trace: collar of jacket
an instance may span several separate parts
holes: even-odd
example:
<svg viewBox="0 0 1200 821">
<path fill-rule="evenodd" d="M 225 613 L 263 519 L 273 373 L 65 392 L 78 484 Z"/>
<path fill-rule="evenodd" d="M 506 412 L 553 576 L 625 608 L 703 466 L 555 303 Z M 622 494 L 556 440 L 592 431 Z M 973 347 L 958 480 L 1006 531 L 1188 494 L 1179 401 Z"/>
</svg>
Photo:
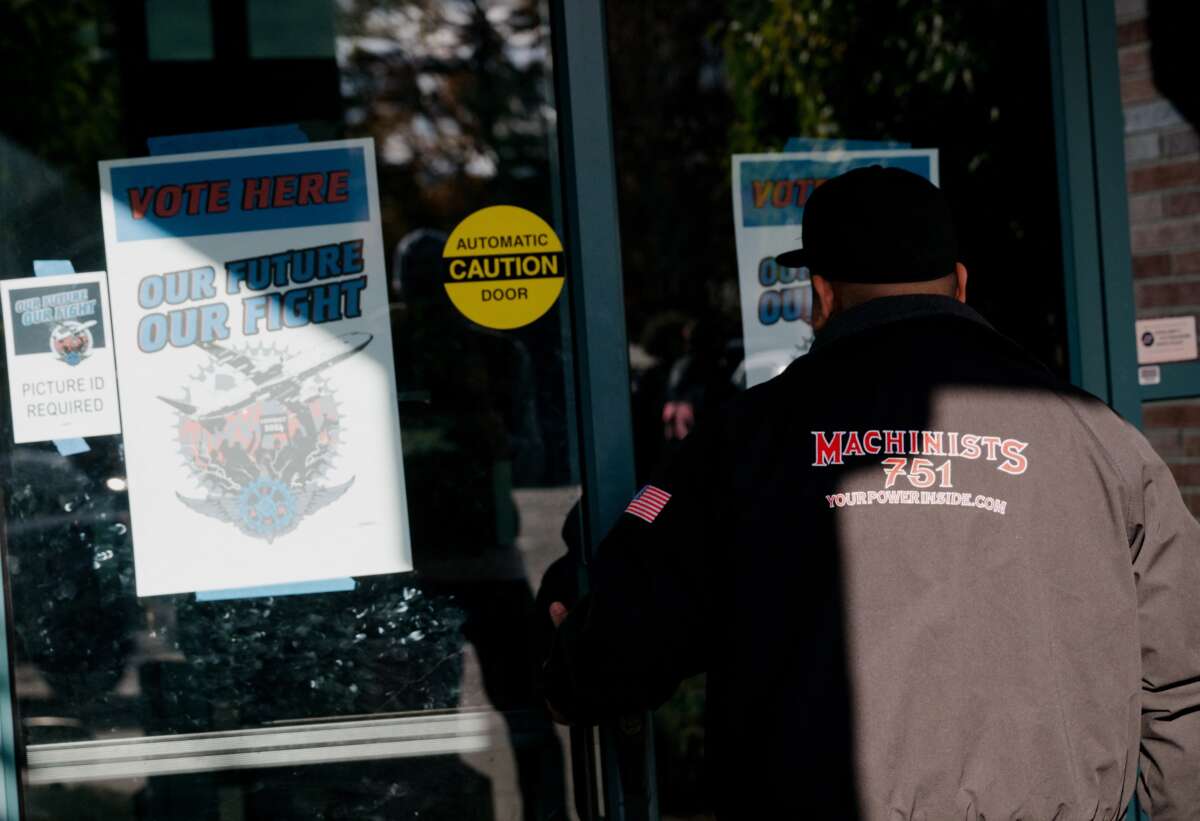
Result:
<svg viewBox="0 0 1200 821">
<path fill-rule="evenodd" d="M 810 351 L 815 352 L 826 348 L 844 338 L 890 323 L 936 316 L 951 316 L 974 322 L 991 329 L 991 325 L 973 309 L 951 297 L 921 294 L 884 297 L 874 299 L 838 314 L 829 320 L 825 328 L 815 336 Z"/>
</svg>

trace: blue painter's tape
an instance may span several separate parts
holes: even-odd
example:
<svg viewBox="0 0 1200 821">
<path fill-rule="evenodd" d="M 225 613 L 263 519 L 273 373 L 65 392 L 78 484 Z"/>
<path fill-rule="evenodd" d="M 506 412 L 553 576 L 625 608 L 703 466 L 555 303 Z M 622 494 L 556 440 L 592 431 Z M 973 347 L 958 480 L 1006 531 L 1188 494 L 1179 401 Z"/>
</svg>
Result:
<svg viewBox="0 0 1200 821">
<path fill-rule="evenodd" d="M 196 593 L 196 601 L 216 601 L 249 598 L 274 597 L 320 593 L 349 591 L 355 589 L 355 580 L 351 578 L 344 578 L 255 587 L 224 590 L 200 591 Z"/>
<path fill-rule="evenodd" d="M 283 125 L 240 129 L 218 132 L 209 132 L 153 137 L 148 138 L 147 143 L 150 155 L 164 155 L 306 143 L 309 139 L 297 124 Z"/>
<path fill-rule="evenodd" d="M 34 276 L 50 276 L 76 273 L 74 267 L 70 260 L 34 260 L 33 264 Z"/>
<path fill-rule="evenodd" d="M 933 161 L 929 154 L 915 154 L 881 158 L 851 156 L 844 160 L 826 161 L 803 159 L 756 160 L 744 162 L 741 167 L 742 220 L 745 227 L 801 224 L 806 200 L 818 181 L 834 177 L 853 169 L 874 165 L 907 170 L 929 179 L 933 177 Z M 756 182 L 760 187 L 765 183 L 782 183 L 787 186 L 784 202 L 777 204 L 772 193 L 760 208 L 756 203 L 755 194 Z"/>
<path fill-rule="evenodd" d="M 70 260 L 33 260 L 34 275 L 39 277 L 69 274 L 75 273 L 74 267 Z M 71 456 L 86 452 L 91 449 L 83 438 L 53 439 L 52 441 L 61 456 Z"/>
<path fill-rule="evenodd" d="M 117 239 L 122 242 L 363 222 L 370 219 L 365 154 L 360 146 L 251 156 L 203 159 L 111 168 Z M 305 174 L 321 174 L 319 188 L 308 192 Z M 143 196 L 149 201 L 139 204 L 137 218 L 130 202 Z M 222 193 L 213 193 L 208 184 L 224 184 Z M 195 194 L 184 194 L 191 187 Z"/>
<path fill-rule="evenodd" d="M 884 141 L 806 138 L 792 137 L 786 142 L 783 151 L 788 152 L 851 150 L 882 150 L 912 148 L 910 143 L 894 141 Z"/>
<path fill-rule="evenodd" d="M 162 155 L 308 143 L 307 137 L 297 124 L 232 130 L 148 138 L 147 143 L 151 155 Z M 353 578 L 336 578 L 326 580 L 200 592 L 196 593 L 196 601 L 211 601 L 349 591 L 355 589 L 356 583 Z"/>
<path fill-rule="evenodd" d="M 67 439 L 54 439 L 53 443 L 60 454 L 64 456 L 71 456 L 76 455 L 90 451 L 90 448 L 83 438 L 71 438 Z"/>
</svg>

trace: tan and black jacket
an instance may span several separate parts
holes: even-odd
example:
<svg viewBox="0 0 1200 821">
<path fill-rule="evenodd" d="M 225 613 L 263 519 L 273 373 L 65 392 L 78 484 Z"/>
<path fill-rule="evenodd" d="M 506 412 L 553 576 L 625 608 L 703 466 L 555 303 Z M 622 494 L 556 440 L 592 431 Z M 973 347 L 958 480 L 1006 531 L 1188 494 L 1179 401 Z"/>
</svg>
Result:
<svg viewBox="0 0 1200 821">
<path fill-rule="evenodd" d="M 591 589 L 559 631 L 545 675 L 550 701 L 581 721 L 655 705 L 665 699 L 684 676 L 708 673 L 707 754 L 719 817 L 952 821 L 1118 819 L 1137 788 L 1154 821 L 1200 820 L 1200 527 L 1185 508 L 1171 475 L 1140 434 L 1094 398 L 1063 384 L 962 304 L 938 297 L 898 297 L 869 302 L 834 319 L 811 350 L 779 377 L 742 395 L 690 436 L 679 458 L 653 485 L 670 498 L 657 514 L 623 515 L 598 552 Z"/>
</svg>

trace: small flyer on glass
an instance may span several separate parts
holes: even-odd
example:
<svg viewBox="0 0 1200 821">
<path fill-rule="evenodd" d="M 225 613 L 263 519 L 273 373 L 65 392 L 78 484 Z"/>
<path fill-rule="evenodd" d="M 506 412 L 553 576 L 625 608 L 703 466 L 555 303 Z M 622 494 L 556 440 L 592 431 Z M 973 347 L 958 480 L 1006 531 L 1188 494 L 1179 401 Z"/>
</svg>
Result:
<svg viewBox="0 0 1200 821">
<path fill-rule="evenodd" d="M 14 442 L 20 444 L 76 437 L 111 435 L 121 431 L 104 271 L 46 277 L 33 277 L 0 281 L 0 296 L 2 300 Z"/>
</svg>

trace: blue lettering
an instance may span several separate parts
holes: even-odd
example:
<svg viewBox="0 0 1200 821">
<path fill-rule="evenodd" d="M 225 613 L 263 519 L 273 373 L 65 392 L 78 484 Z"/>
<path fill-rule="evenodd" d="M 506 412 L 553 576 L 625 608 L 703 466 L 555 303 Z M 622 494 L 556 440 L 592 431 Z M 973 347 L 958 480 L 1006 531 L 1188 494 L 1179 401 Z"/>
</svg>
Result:
<svg viewBox="0 0 1200 821">
<path fill-rule="evenodd" d="M 167 330 L 167 319 L 165 314 L 151 314 L 146 316 L 139 322 L 138 335 L 138 345 L 141 350 L 148 353 L 153 353 L 162 349 L 166 344 L 168 335 Z"/>
<path fill-rule="evenodd" d="M 308 289 L 296 289 L 285 294 L 283 310 L 284 322 L 289 327 L 299 327 L 310 323 L 310 304 L 308 298 Z"/>
<path fill-rule="evenodd" d="M 260 321 L 266 314 L 266 302 L 265 297 L 255 296 L 243 300 L 243 334 L 248 335 L 254 335 L 258 333 L 258 325 Z"/>
<path fill-rule="evenodd" d="M 259 258 L 248 261 L 248 271 L 247 284 L 250 289 L 255 290 L 262 290 L 268 287 L 271 282 L 271 275 L 269 269 L 269 258 Z"/>
<path fill-rule="evenodd" d="M 760 297 L 758 308 L 758 317 L 761 324 L 766 325 L 772 325 L 778 321 L 781 315 L 781 298 L 778 291 L 771 290 L 763 292 Z"/>
<path fill-rule="evenodd" d="M 339 248 L 335 245 L 324 246 L 317 249 L 318 261 L 318 265 L 317 278 L 324 279 L 337 276 L 341 273 L 339 269 Z"/>
<path fill-rule="evenodd" d="M 343 282 L 341 286 L 346 298 L 345 303 L 344 316 L 352 318 L 361 316 L 361 311 L 360 296 L 367 283 L 367 277 L 363 276 L 356 279 Z"/>
<path fill-rule="evenodd" d="M 811 288 L 806 288 L 802 286 L 798 286 L 782 290 L 782 316 L 785 321 L 792 322 L 810 315 L 809 304 L 811 297 Z"/>
<path fill-rule="evenodd" d="M 342 251 L 341 270 L 341 274 L 360 273 L 364 268 L 364 262 L 362 254 L 363 248 L 363 240 L 354 240 L 342 243 L 341 247 Z"/>
<path fill-rule="evenodd" d="M 322 323 L 340 318 L 341 293 L 337 283 L 329 285 L 311 287 L 312 296 L 311 318 L 314 323 Z"/>
<path fill-rule="evenodd" d="M 158 275 L 151 275 L 144 278 L 139 282 L 138 295 L 138 301 L 140 306 L 147 309 L 154 308 L 162 304 L 164 297 L 164 289 L 162 277 Z"/>
<path fill-rule="evenodd" d="M 291 277 L 292 281 L 298 284 L 306 283 L 312 280 L 315 274 L 315 267 L 316 255 L 315 250 L 310 248 L 295 253 L 293 257 L 293 268 Z"/>
<path fill-rule="evenodd" d="M 226 281 L 227 293 L 232 294 L 239 293 L 242 283 L 244 283 L 246 276 L 247 260 L 237 260 L 239 261 L 228 262 L 225 266 L 227 274 Z"/>
<path fill-rule="evenodd" d="M 758 277 L 760 285 L 764 287 L 769 287 L 775 284 L 778 279 L 778 265 L 772 257 L 766 257 L 760 261 L 758 269 Z"/>
</svg>

